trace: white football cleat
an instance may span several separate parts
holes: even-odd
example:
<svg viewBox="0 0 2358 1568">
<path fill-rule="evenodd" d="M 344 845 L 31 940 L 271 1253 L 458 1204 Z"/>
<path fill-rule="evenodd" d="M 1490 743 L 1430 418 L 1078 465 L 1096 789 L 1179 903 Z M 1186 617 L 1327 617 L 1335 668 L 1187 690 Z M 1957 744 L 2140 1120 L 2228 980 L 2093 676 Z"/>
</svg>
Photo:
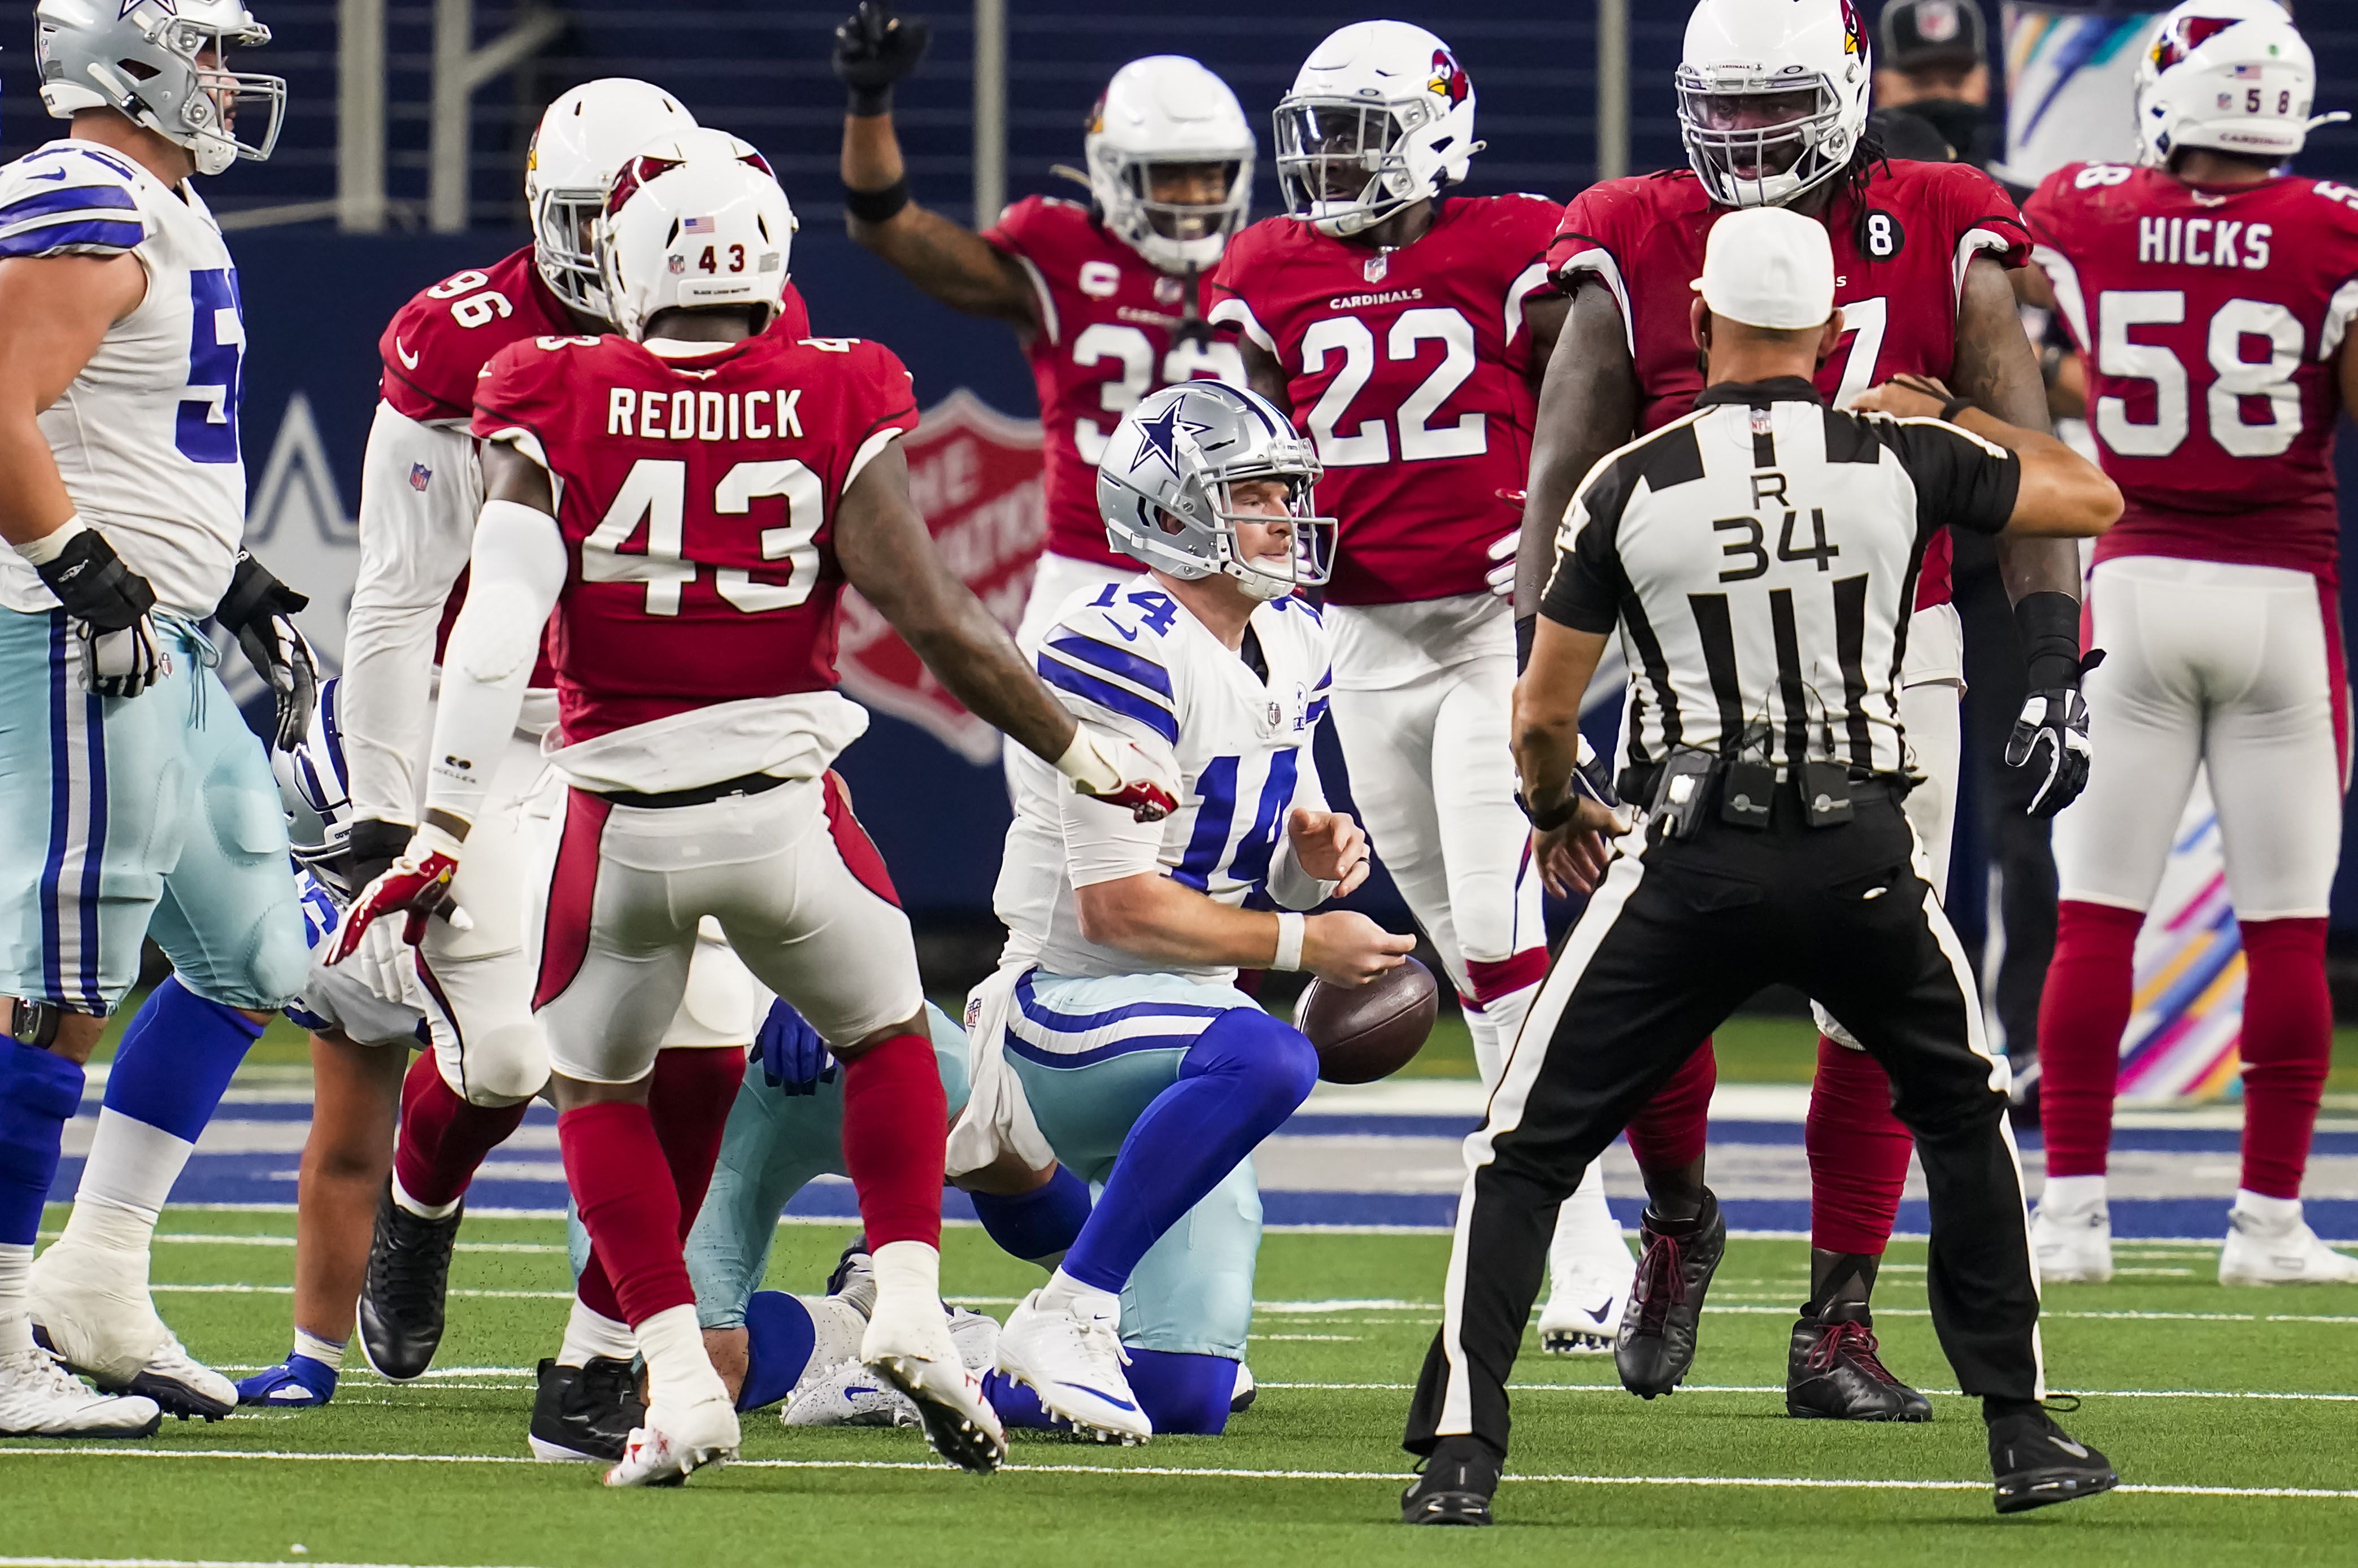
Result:
<svg viewBox="0 0 2358 1568">
<path fill-rule="evenodd" d="M 1121 1369 L 1128 1360 L 1113 1320 L 1091 1315 L 1082 1303 L 1043 1303 L 1041 1292 L 1033 1291 L 1012 1311 L 999 1337 L 997 1368 L 1001 1374 L 1032 1389 L 1047 1412 L 1070 1422 L 1076 1432 L 1099 1441 L 1132 1444 L 1147 1443 L 1153 1432 Z"/>
<path fill-rule="evenodd" d="M 2358 1283 L 2358 1260 L 2330 1249 L 2299 1215 L 2275 1224 L 2238 1208 L 2233 1208 L 2218 1271 L 2222 1285 L 2262 1285 L 2293 1283 Z"/>
<path fill-rule="evenodd" d="M 996 1319 L 964 1308 L 951 1307 L 949 1311 L 949 1332 L 964 1365 L 979 1374 L 994 1367 L 1001 1326 Z"/>
<path fill-rule="evenodd" d="M 1616 1228 L 1608 1239 L 1594 1227 L 1559 1227 L 1550 1250 L 1551 1293 L 1537 1324 L 1541 1350 L 1555 1355 L 1609 1354 L 1613 1351 L 1626 1303 L 1634 1285 L 1635 1263 L 1627 1242 Z"/>
<path fill-rule="evenodd" d="M 2114 1271 L 2108 1206 L 2103 1201 L 2072 1208 L 2061 1207 L 2042 1197 L 2030 1217 L 2030 1241 L 2035 1263 L 2041 1284 L 2073 1282 L 2103 1283 L 2110 1281 Z"/>
<path fill-rule="evenodd" d="M 903 1302 L 878 1300 L 861 1344 L 860 1361 L 879 1378 L 914 1401 L 928 1444 L 937 1454 L 962 1468 L 982 1475 L 996 1470 L 1006 1455 L 1007 1442 L 1002 1423 L 986 1398 L 978 1374 L 966 1364 L 941 1303 L 921 1299 Z"/>
<path fill-rule="evenodd" d="M 234 1383 L 191 1357 L 155 1311 L 147 1291 L 143 1257 L 60 1240 L 40 1255 L 32 1267 L 28 1293 L 36 1335 L 72 1370 L 91 1379 L 104 1392 L 144 1396 L 175 1417 L 218 1421 L 238 1404 Z"/>
<path fill-rule="evenodd" d="M 780 1412 L 782 1423 L 788 1427 L 913 1427 L 922 1425 L 917 1407 L 912 1400 L 861 1362 L 856 1359 L 842 1361 L 799 1389 Z"/>
<path fill-rule="evenodd" d="M 644 1425 L 632 1430 L 622 1459 L 604 1473 L 603 1483 L 610 1487 L 677 1486 L 698 1468 L 719 1465 L 738 1456 L 741 1433 L 737 1413 L 725 1397 L 712 1397 L 682 1406 L 667 1406 L 659 1401 L 649 1405 Z"/>
<path fill-rule="evenodd" d="M 136 1438 L 153 1435 L 160 1426 L 161 1411 L 155 1400 L 140 1396 L 118 1396 L 98 1393 L 70 1375 L 55 1358 L 37 1346 L 0 1357 L 0 1437 Z"/>
</svg>

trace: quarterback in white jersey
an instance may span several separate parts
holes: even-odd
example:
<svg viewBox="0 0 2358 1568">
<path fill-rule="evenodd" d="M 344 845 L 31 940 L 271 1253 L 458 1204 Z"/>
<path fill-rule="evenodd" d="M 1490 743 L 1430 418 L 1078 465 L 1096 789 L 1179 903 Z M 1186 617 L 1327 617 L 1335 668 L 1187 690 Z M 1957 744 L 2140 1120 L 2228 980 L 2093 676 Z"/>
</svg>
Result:
<svg viewBox="0 0 2358 1568">
<path fill-rule="evenodd" d="M 227 49 L 268 41 L 239 0 L 40 0 L 36 17 L 43 102 L 71 131 L 0 171 L 0 741 L 9 808 L 0 822 L 0 1434 L 133 1435 L 153 1431 L 160 1410 L 215 1418 L 234 1401 L 228 1381 L 190 1359 L 156 1314 L 146 1291 L 147 1241 L 163 1202 L 247 1044 L 303 984 L 307 947 L 267 757 L 211 670 L 217 657 L 197 623 L 217 614 L 262 667 L 282 705 L 281 733 L 308 704 L 309 664 L 287 617 L 304 602 L 238 553 L 246 494 L 237 422 L 244 330 L 230 253 L 190 178 L 269 152 L 284 83 L 227 70 Z M 178 971 L 125 1030 L 66 1234 L 34 1268 L 36 1226 L 102 1025 L 134 980 L 143 936 L 153 935 Z M 118 1397 L 95 1397 L 34 1348 L 37 1331 L 73 1367 Z"/>
<path fill-rule="evenodd" d="M 1310 754 L 1330 687 L 1328 639 L 1318 612 L 1293 591 L 1324 580 L 1333 524 L 1307 514 L 1319 463 L 1282 414 L 1256 394 L 1203 380 L 1150 394 L 1111 435 L 1098 470 L 1098 503 L 1112 542 L 1152 569 L 1074 597 L 1042 638 L 1037 668 L 1081 720 L 1114 730 L 1184 781 L 1178 810 L 1146 825 L 1058 790 L 1045 768 L 1022 767 L 995 906 L 1011 933 L 998 973 L 969 999 L 974 1092 L 951 1137 L 950 1168 L 995 1236 L 1038 1232 L 1060 1177 L 1104 1184 L 1066 1247 L 1060 1265 L 1009 1317 L 988 1390 L 1006 1425 L 1065 1425 L 1125 1443 L 1163 1432 L 1217 1433 L 1226 1422 L 1244 1348 L 1260 1216 L 1248 1156 L 1307 1097 L 1318 1067 L 1309 1041 L 1232 986 L 1238 967 L 1303 970 L 1350 986 L 1398 965 L 1412 944 L 1352 912 L 1303 914 L 1366 877 L 1367 839 L 1350 817 L 1327 812 Z"/>
</svg>

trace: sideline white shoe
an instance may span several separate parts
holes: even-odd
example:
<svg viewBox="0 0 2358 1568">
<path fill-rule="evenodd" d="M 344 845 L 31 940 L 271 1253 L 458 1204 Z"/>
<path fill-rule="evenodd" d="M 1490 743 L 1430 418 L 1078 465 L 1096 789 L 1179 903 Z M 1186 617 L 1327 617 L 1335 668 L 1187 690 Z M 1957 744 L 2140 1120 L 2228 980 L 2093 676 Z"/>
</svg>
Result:
<svg viewBox="0 0 2358 1568">
<path fill-rule="evenodd" d="M 102 1395 L 72 1376 L 48 1353 L 36 1347 L 0 1357 L 0 1437 L 136 1438 L 153 1435 L 160 1425 L 161 1411 L 155 1401 L 145 1397 Z"/>
<path fill-rule="evenodd" d="M 1131 1444 L 1148 1442 L 1153 1432 L 1121 1369 L 1127 1360 L 1114 1320 L 1093 1315 L 1082 1303 L 1043 1303 L 1041 1291 L 1033 1291 L 1013 1310 L 998 1337 L 998 1368 L 1001 1374 L 1033 1390 L 1044 1410 L 1071 1422 L 1076 1431 L 1099 1440 Z"/>
<path fill-rule="evenodd" d="M 2331 1249 L 2299 1215 L 2273 1223 L 2240 1208 L 2231 1208 L 2229 1228 L 2220 1260 L 2219 1278 L 2223 1285 L 2358 1282 L 2358 1260 Z"/>
<path fill-rule="evenodd" d="M 90 1378 L 103 1391 L 145 1397 L 175 1416 L 216 1421 L 230 1413 L 238 1403 L 234 1383 L 191 1357 L 155 1311 L 147 1291 L 144 1255 L 114 1252 L 61 1239 L 35 1260 L 29 1281 L 30 1311 L 38 1336 L 72 1370 Z"/>
<path fill-rule="evenodd" d="M 2068 1209 L 2042 1199 L 2031 1215 L 2030 1238 L 2035 1264 L 2041 1284 L 2109 1281 L 2113 1273 L 2109 1208 L 2102 1202 Z"/>
<path fill-rule="evenodd" d="M 609 1487 L 677 1486 L 698 1468 L 719 1465 L 738 1456 L 741 1433 L 736 1412 L 726 1398 L 709 1398 L 684 1406 L 667 1407 L 660 1402 L 649 1405 L 644 1425 L 633 1430 L 626 1443 L 623 1458 L 606 1471 L 602 1482 Z"/>
<path fill-rule="evenodd" d="M 966 1363 L 940 1303 L 918 1299 L 903 1302 L 879 1298 L 861 1343 L 860 1360 L 881 1379 L 914 1401 L 929 1446 L 939 1455 L 960 1467 L 981 1475 L 996 1470 L 1006 1455 L 1007 1443 L 1003 1426 L 986 1398 L 979 1376 Z"/>
</svg>

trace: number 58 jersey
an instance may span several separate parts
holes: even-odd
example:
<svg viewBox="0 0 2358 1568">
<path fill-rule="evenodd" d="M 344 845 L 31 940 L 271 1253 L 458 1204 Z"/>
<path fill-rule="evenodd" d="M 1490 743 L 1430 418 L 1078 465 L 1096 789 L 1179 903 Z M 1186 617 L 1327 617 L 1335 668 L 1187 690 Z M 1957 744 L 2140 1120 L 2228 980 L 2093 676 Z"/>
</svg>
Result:
<svg viewBox="0 0 2358 1568">
<path fill-rule="evenodd" d="M 246 490 L 238 427 L 244 333 L 234 267 L 217 224 L 190 183 L 175 191 L 138 164 L 99 144 L 68 138 L 50 142 L 0 171 L 0 260 L 74 254 L 136 257 L 147 277 L 139 306 L 108 329 L 96 351 L 38 422 L 76 509 L 155 589 L 161 606 L 193 621 L 211 615 L 228 585 L 243 529 Z M 0 605 L 27 613 L 53 610 L 58 601 L 15 550 L 0 550 Z"/>
<path fill-rule="evenodd" d="M 2084 360 L 2090 424 L 2106 471 L 2125 493 L 2125 516 L 2096 546 L 2096 559 L 2147 554 L 2299 569 L 2334 580 L 2339 527 L 2331 449 L 2341 400 L 2336 365 L 2358 303 L 2358 189 L 2288 176 L 2241 187 L 2195 188 L 2158 169 L 2071 164 L 2050 174 L 2024 208 L 2063 319 Z"/>
<path fill-rule="evenodd" d="M 770 334 L 672 358 L 622 338 L 543 338 L 510 346 L 490 363 L 476 395 L 475 435 L 514 445 L 551 474 L 569 562 L 547 646 L 557 678 L 563 748 L 551 761 L 584 787 L 663 792 L 762 772 L 812 777 L 866 727 L 865 712 L 833 692 L 841 574 L 831 532 L 839 500 L 870 461 L 918 422 L 909 375 L 890 350 L 865 340 L 793 340 Z"/>
</svg>

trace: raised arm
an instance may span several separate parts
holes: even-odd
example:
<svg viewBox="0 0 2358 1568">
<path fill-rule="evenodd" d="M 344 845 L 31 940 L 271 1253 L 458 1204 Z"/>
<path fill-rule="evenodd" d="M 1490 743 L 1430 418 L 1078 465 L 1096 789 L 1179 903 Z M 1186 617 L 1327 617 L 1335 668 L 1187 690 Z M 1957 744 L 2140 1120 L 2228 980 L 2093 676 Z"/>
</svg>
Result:
<svg viewBox="0 0 2358 1568">
<path fill-rule="evenodd" d="M 1547 361 L 1540 395 L 1514 583 L 1514 611 L 1520 633 L 1538 614 L 1541 597 L 1554 562 L 1557 535 L 1575 490 L 1595 463 L 1632 438 L 1639 414 L 1639 389 L 1619 308 L 1605 287 L 1581 287 L 1569 302 Z"/>
<path fill-rule="evenodd" d="M 1863 394 L 1855 406 L 1858 411 L 1887 413 L 1907 420 L 1940 418 L 2013 454 L 2018 459 L 2019 475 L 2011 509 L 1999 539 L 2064 541 L 2076 564 L 2076 548 L 2067 542 L 2102 535 L 2123 512 L 2122 493 L 2100 469 L 2050 434 L 2002 421 L 1976 406 L 1950 409 L 1949 389 L 1928 378 L 1904 376 Z"/>
<path fill-rule="evenodd" d="M 2047 436 L 2050 430 L 2047 393 L 2037 356 L 2022 328 L 2014 287 L 2006 270 L 1988 255 L 1976 255 L 1970 263 L 1959 308 L 1952 386 L 1976 408 L 2021 431 Z M 2010 600 L 2017 604 L 2033 593 L 2050 591 L 2079 597 L 2081 576 L 2077 547 L 2067 541 L 2008 530 L 1997 542 L 1998 567 Z"/>
</svg>

